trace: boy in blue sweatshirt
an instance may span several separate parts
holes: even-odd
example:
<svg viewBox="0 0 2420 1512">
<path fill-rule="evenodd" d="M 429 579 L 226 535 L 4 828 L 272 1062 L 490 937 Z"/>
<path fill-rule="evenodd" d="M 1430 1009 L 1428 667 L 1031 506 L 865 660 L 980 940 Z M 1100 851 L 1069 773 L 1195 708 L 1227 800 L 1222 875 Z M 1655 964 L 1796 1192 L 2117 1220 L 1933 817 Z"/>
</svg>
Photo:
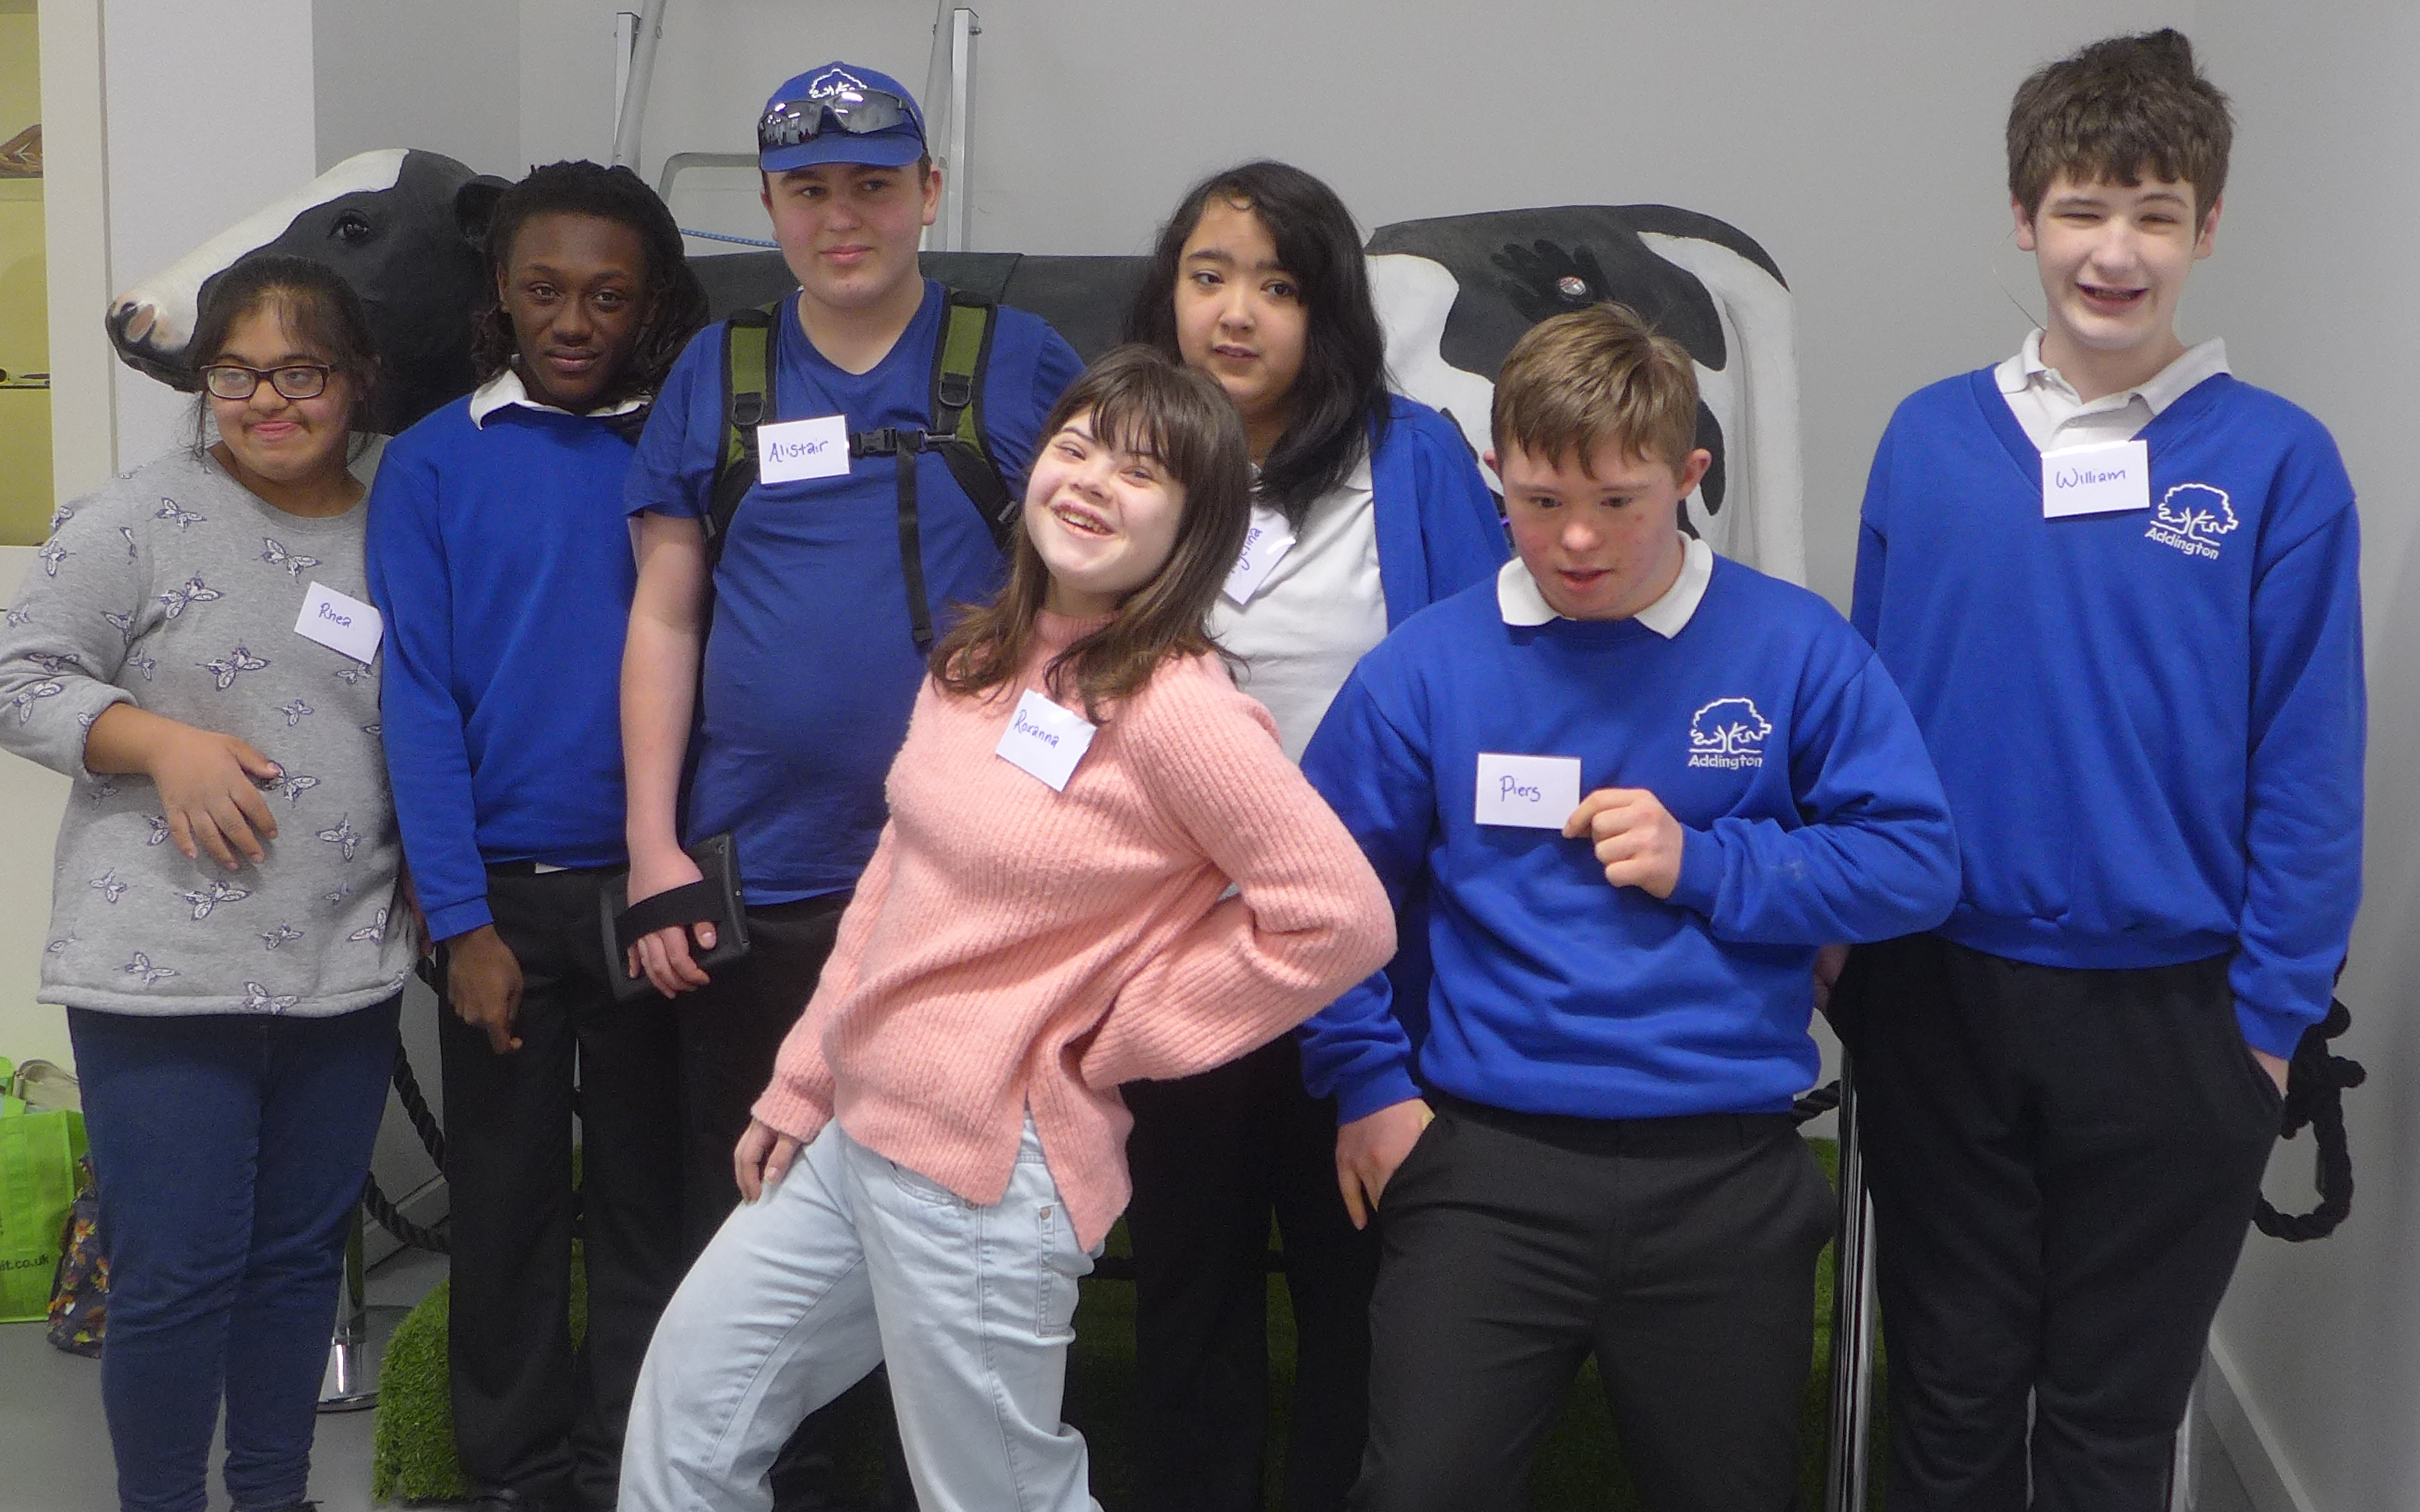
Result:
<svg viewBox="0 0 2420 1512">
<path fill-rule="evenodd" d="M 656 1318 L 680 1278 L 678 1145 L 669 1072 L 677 1037 L 665 1004 L 616 1005 L 598 925 L 599 889 L 623 861 L 616 679 L 635 573 L 619 502 L 647 401 L 706 308 L 669 211 L 630 170 L 572 161 L 538 168 L 498 200 L 486 244 L 498 295 L 476 330 L 482 386 L 413 426 L 389 446 L 369 503 L 369 585 L 389 638 L 380 722 L 408 866 L 444 968 L 450 1014 L 441 1019 L 453 1262 L 449 1352 L 455 1442 L 477 1507 L 612 1507 L 628 1400 Z M 568 1323 L 575 1078 L 584 1162 L 579 1208 L 589 1296 L 586 1346 L 575 1358 Z"/>
<path fill-rule="evenodd" d="M 1816 596 L 1724 560 L 1681 531 L 1677 507 L 1710 462 L 1693 444 L 1696 386 L 1687 354 L 1616 305 L 1542 322 L 1509 355 L 1496 389 L 1492 435 L 1517 557 L 1496 578 L 1411 618 L 1358 664 L 1303 760 L 1396 897 L 1426 878 L 1435 972 L 1426 1004 L 1394 1004 L 1386 975 L 1374 975 L 1305 1027 L 1304 1064 L 1313 1093 L 1339 1098 L 1338 1179 L 1357 1223 L 1382 1210 L 1382 1262 L 1374 1301 L 1369 1444 L 1352 1505 L 1387 1512 L 1496 1505 L 1518 1484 L 1575 1371 L 1594 1352 L 1637 1483 L 1656 1512 L 1784 1507 L 1797 1478 L 1799 1415 L 1811 1348 L 1813 1263 L 1833 1228 L 1834 1200 L 1788 1112 L 1818 1072 L 1808 968 L 1826 941 L 1880 939 L 1938 923 L 1957 892 L 1956 850 L 1940 788 L 1898 689 L 1850 627 Z"/>
<path fill-rule="evenodd" d="M 2224 97 L 2197 72 L 2186 38 L 2167 31 L 2094 44 L 2026 80 L 2008 118 L 2009 183 L 2020 246 L 2036 254 L 2048 316 L 2014 358 L 1922 389 L 1901 405 L 1880 443 L 1864 505 L 1853 617 L 1906 693 L 1944 782 L 1963 848 L 1963 892 L 1940 931 L 1854 951 L 1831 1008 L 1854 1062 L 1878 1234 L 1880 1300 L 1890 1362 L 1891 1508 L 2146 1510 L 2162 1506 L 2173 1441 L 2278 1128 L 2287 1057 L 2327 1007 L 2358 899 L 2364 709 L 2354 496 L 2330 436 L 2310 415 L 2231 376 L 2218 340 L 2187 348 L 2174 332 L 2174 307 L 2193 262 L 2212 250 L 2232 130 Z"/>
</svg>

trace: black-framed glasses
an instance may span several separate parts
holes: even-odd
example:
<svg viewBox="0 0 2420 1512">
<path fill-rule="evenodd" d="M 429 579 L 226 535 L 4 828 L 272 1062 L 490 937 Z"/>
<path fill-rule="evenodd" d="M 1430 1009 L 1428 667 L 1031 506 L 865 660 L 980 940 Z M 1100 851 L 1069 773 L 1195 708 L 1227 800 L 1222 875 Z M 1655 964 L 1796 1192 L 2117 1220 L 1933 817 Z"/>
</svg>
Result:
<svg viewBox="0 0 2420 1512">
<path fill-rule="evenodd" d="M 229 401 L 243 401 L 252 397 L 261 381 L 267 380 L 279 395 L 290 400 L 301 400 L 317 397 L 325 391 L 329 377 L 336 369 L 328 365 L 296 364 L 263 370 L 239 364 L 219 363 L 201 369 L 204 386 L 213 397 Z"/>
<path fill-rule="evenodd" d="M 846 89 L 811 99 L 778 102 L 768 108 L 757 126 L 760 152 L 807 143 L 833 128 L 853 136 L 888 131 L 904 123 L 921 136 L 921 127 L 909 102 L 884 90 Z"/>
</svg>

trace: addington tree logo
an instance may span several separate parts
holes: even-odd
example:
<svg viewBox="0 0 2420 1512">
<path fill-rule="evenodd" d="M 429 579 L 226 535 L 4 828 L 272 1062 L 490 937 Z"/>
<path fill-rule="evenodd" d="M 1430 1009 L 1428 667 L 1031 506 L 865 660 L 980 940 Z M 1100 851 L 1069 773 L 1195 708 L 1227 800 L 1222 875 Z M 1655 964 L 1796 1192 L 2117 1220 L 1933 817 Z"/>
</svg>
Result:
<svg viewBox="0 0 2420 1512">
<path fill-rule="evenodd" d="M 1690 766 L 1729 769 L 1763 766 L 1762 742 L 1772 733 L 1772 726 L 1747 696 L 1731 696 L 1714 700 L 1697 711 L 1690 722 Z"/>
<path fill-rule="evenodd" d="M 2214 561 L 2220 555 L 2220 538 L 2236 530 L 2239 523 L 2226 491 L 2200 482 L 2173 485 L 2155 507 L 2153 518 L 2145 537 L 2198 557 Z"/>
</svg>

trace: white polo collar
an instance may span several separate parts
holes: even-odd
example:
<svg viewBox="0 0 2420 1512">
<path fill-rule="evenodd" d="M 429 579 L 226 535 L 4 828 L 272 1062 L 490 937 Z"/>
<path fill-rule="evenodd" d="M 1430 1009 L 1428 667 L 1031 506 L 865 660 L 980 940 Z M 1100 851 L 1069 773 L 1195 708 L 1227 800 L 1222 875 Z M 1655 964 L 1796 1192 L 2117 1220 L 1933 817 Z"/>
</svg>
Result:
<svg viewBox="0 0 2420 1512">
<path fill-rule="evenodd" d="M 1630 618 L 1667 640 L 1675 637 L 1691 621 L 1706 592 L 1713 571 L 1714 553 L 1701 538 L 1687 538 L 1682 568 L 1671 589 Z M 1497 592 L 1500 614 L 1505 625 L 1521 627 L 1542 626 L 1562 616 L 1549 605 L 1532 575 L 1517 555 L 1505 563 L 1498 573 Z"/>
<path fill-rule="evenodd" d="M 567 414 L 573 413 L 531 399 L 516 370 L 508 368 L 474 391 L 469 400 L 468 413 L 475 428 L 483 428 L 486 417 L 504 408 L 518 406 L 546 413 Z M 647 395 L 634 395 L 615 404 L 587 411 L 584 418 L 604 419 L 628 414 L 643 408 L 650 402 Z"/>
<path fill-rule="evenodd" d="M 2231 373 L 2222 339 L 2213 338 L 2190 347 L 2143 385 L 2084 402 L 2063 374 L 2043 361 L 2040 350 L 2043 331 L 2038 328 L 2028 334 L 2019 352 L 2001 363 L 1994 372 L 1998 388 L 2005 394 L 2020 394 L 2032 387 L 2046 388 L 2077 413 L 2092 413 L 2123 408 L 2139 396 L 2154 416 L 2211 376 Z"/>
</svg>

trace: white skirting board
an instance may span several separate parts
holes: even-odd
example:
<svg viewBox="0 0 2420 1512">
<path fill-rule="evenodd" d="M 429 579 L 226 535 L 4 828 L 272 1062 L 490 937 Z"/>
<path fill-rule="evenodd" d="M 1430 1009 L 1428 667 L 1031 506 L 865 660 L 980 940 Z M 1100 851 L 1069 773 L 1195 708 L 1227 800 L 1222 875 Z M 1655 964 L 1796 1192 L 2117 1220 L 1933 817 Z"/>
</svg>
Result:
<svg viewBox="0 0 2420 1512">
<path fill-rule="evenodd" d="M 2208 1347 L 2201 1379 L 2203 1410 L 2224 1447 L 2240 1481 L 2258 1512 L 2322 1512 L 2277 1450 L 2275 1427 L 2262 1417 L 2241 1388 L 2241 1371 L 2214 1338 Z"/>
</svg>

